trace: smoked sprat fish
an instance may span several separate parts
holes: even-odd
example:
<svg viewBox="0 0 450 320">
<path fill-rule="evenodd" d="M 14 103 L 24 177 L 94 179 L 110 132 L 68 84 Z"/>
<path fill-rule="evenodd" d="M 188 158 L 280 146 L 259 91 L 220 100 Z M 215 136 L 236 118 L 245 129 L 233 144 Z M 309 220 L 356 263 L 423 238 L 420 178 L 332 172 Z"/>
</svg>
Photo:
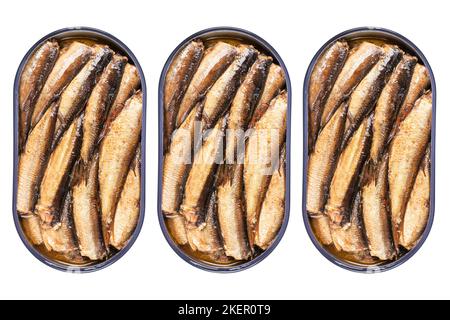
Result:
<svg viewBox="0 0 450 320">
<path fill-rule="evenodd" d="M 370 154 L 370 160 L 376 164 L 381 157 L 385 150 L 391 129 L 400 106 L 404 99 L 409 86 L 414 68 L 417 62 L 417 58 L 406 54 L 396 67 L 388 82 L 381 93 L 375 108 L 374 116 L 373 139 Z"/>
<path fill-rule="evenodd" d="M 179 128 L 175 131 L 170 145 L 164 157 L 162 183 L 162 212 L 167 217 L 173 217 L 178 215 L 184 192 L 184 188 L 192 162 L 194 150 L 194 138 L 196 129 L 200 131 L 199 123 L 201 118 L 202 104 L 200 102 L 191 112 Z M 176 224 L 172 220 L 171 224 Z"/>
<path fill-rule="evenodd" d="M 83 110 L 93 87 L 98 79 L 99 75 L 112 56 L 112 50 L 103 45 L 98 45 L 93 47 L 94 53 L 90 60 L 86 64 L 69 84 L 61 95 L 55 132 L 55 136 L 53 140 L 53 148 L 54 148 L 67 128 L 69 127 L 75 117 L 79 115 Z"/>
<path fill-rule="evenodd" d="M 113 57 L 102 74 L 99 81 L 93 89 L 87 102 L 84 115 L 83 132 L 83 140 L 81 148 L 81 159 L 85 164 L 89 161 L 98 145 L 99 140 L 99 136 L 111 105 L 115 96 L 121 80 L 124 68 L 128 60 L 126 57 L 116 54 Z"/>
<path fill-rule="evenodd" d="M 218 259 L 222 255 L 224 250 L 221 236 L 217 213 L 217 191 L 213 191 L 210 196 L 207 202 L 205 220 L 205 226 L 202 228 L 187 228 L 187 237 L 191 248 L 195 251 L 199 251 L 210 255 L 212 259 Z"/>
<path fill-rule="evenodd" d="M 412 191 L 406 207 L 405 214 L 399 230 L 399 244 L 403 247 L 409 250 L 412 249 L 419 240 L 428 222 L 430 207 L 430 178 L 431 174 L 430 161 L 430 147 L 428 147 L 427 151 L 422 161 L 420 168 L 416 177 Z"/>
<path fill-rule="evenodd" d="M 42 244 L 43 243 L 43 239 L 42 232 L 40 225 L 40 221 L 39 217 L 35 215 L 30 215 L 32 216 L 21 218 L 21 222 L 22 224 L 23 230 L 29 241 L 34 245 L 38 246 Z"/>
<path fill-rule="evenodd" d="M 249 244 L 246 225 L 244 196 L 243 191 L 243 164 L 238 164 L 229 169 L 225 170 L 226 166 L 221 166 L 221 170 L 219 174 L 217 191 L 218 205 L 218 217 L 226 255 L 237 260 L 245 260 L 251 257 L 251 248 Z"/>
<path fill-rule="evenodd" d="M 331 229 L 331 233 L 334 244 L 337 250 L 346 252 L 351 253 L 359 257 L 363 257 L 367 254 L 368 248 L 365 233 L 362 214 L 362 204 L 361 193 L 359 192 L 355 197 L 352 205 L 350 219 L 349 218 L 350 224 L 347 228 L 333 227 Z"/>
<path fill-rule="evenodd" d="M 54 228 L 46 229 L 43 230 L 43 241 L 48 251 L 53 251 L 64 254 L 70 259 L 75 258 L 79 253 L 78 242 L 76 238 L 75 227 L 73 219 L 72 202 L 72 194 L 70 190 L 65 196 L 62 204 L 60 218 L 60 225 Z"/>
<path fill-rule="evenodd" d="M 366 231 L 370 253 L 374 257 L 376 257 L 382 260 L 392 260 L 396 254 L 396 250 L 393 242 L 392 231 L 390 220 L 388 184 L 387 178 L 388 170 L 388 155 L 385 155 L 382 161 L 377 167 L 373 168 L 367 166 L 363 177 L 362 196 L 363 220 Z"/>
<path fill-rule="evenodd" d="M 308 160 L 307 184 L 306 186 L 307 190 L 306 209 L 310 217 L 319 217 L 324 215 L 324 209 L 327 199 L 330 185 L 337 162 L 345 126 L 348 104 L 343 103 L 320 133 L 316 141 L 315 147 Z M 319 227 L 319 222 L 314 219 L 314 223 Z"/>
<path fill-rule="evenodd" d="M 92 260 L 100 260 L 106 258 L 107 252 L 103 240 L 101 219 L 100 214 L 100 202 L 98 192 L 99 185 L 98 180 L 99 166 L 98 155 L 89 164 L 89 166 L 84 168 L 85 172 L 76 172 L 74 184 L 72 189 L 73 197 L 73 215 L 75 227 L 81 255 Z"/>
<path fill-rule="evenodd" d="M 355 48 L 351 50 L 348 57 L 337 78 L 324 106 L 321 119 L 321 128 L 325 125 L 331 117 L 334 112 L 348 96 L 378 61 L 383 53 L 383 49 L 375 44 L 368 42 L 363 42 Z"/>
<path fill-rule="evenodd" d="M 204 43 L 200 40 L 194 40 L 189 43 L 174 59 L 166 75 L 166 79 L 164 89 L 164 133 L 165 145 L 168 144 L 172 133 L 175 128 L 176 120 L 181 101 L 194 73 L 195 73 L 203 56 L 204 50 Z"/>
<path fill-rule="evenodd" d="M 224 42 L 218 42 L 212 47 L 207 49 L 201 62 L 193 76 L 181 102 L 177 116 L 176 123 L 176 127 L 180 126 L 185 118 L 198 101 L 202 99 L 209 89 L 232 62 L 237 53 L 236 47 Z"/>
<path fill-rule="evenodd" d="M 185 218 L 188 225 L 199 227 L 204 225 L 206 212 L 205 208 L 207 197 L 210 191 L 217 168 L 223 156 L 224 134 L 228 117 L 225 116 L 218 120 L 214 128 L 209 131 L 205 137 L 202 145 L 195 155 L 186 183 L 183 201 L 181 205 L 180 212 Z"/>
<path fill-rule="evenodd" d="M 70 44 L 68 48 L 62 51 L 57 60 L 45 83 L 37 100 L 31 118 L 31 129 L 36 125 L 52 102 L 58 99 L 63 90 L 82 68 L 92 55 L 93 49 L 85 44 L 75 41 Z"/>
<path fill-rule="evenodd" d="M 129 99 L 123 109 L 110 125 L 106 134 L 101 143 L 99 150 L 99 174 L 98 174 L 102 224 L 102 230 L 105 244 L 109 245 L 111 230 L 111 226 L 119 197 L 127 176 L 129 167 L 131 162 L 134 157 L 136 149 L 140 140 L 142 121 L 142 113 L 143 101 L 142 92 L 139 91 Z"/>
<path fill-rule="evenodd" d="M 394 230 L 394 239 L 398 239 L 398 231 L 404 216 L 408 200 L 412 191 L 415 179 L 430 139 L 431 133 L 432 105 L 432 95 L 430 91 L 417 100 L 413 108 L 399 126 L 398 131 L 392 140 L 389 152 L 389 181 L 390 205 L 392 212 L 392 226 Z"/>
<path fill-rule="evenodd" d="M 132 235 L 137 225 L 139 219 L 140 209 L 141 177 L 141 153 L 140 146 L 138 146 L 135 158 L 134 158 L 127 175 L 117 206 L 111 228 L 110 244 L 114 247 L 119 250 L 125 246 Z"/>
<path fill-rule="evenodd" d="M 127 63 L 124 69 L 120 84 L 118 90 L 113 103 L 112 103 L 106 124 L 110 123 L 113 120 L 112 117 L 118 114 L 118 110 L 122 109 L 126 101 L 139 89 L 141 82 L 138 69 L 133 64 Z"/>
<path fill-rule="evenodd" d="M 284 217 L 285 211 L 286 176 L 286 162 L 286 151 L 284 147 L 281 153 L 278 168 L 272 175 L 267 191 L 266 196 L 263 202 L 261 209 L 259 220 L 256 227 L 255 236 L 255 245 L 264 250 L 266 250 L 272 243 L 276 237 L 282 225 Z"/>
<path fill-rule="evenodd" d="M 283 91 L 277 97 L 273 99 L 269 107 L 259 120 L 254 125 L 253 131 L 248 139 L 245 156 L 244 167 L 245 208 L 247 217 L 247 229 L 250 244 L 253 248 L 256 225 L 258 221 L 261 208 L 267 189 L 269 185 L 271 176 L 277 167 L 280 151 L 284 141 L 286 133 L 287 105 L 287 92 Z"/>
<path fill-rule="evenodd" d="M 329 196 L 325 209 L 326 214 L 329 216 L 331 223 L 341 226 L 349 223 L 351 211 L 351 201 L 354 187 L 357 182 L 362 167 L 367 157 L 371 143 L 373 116 L 369 116 L 361 124 L 342 152 L 337 163 L 335 171 L 330 185 Z"/>
<path fill-rule="evenodd" d="M 398 113 L 395 127 L 392 132 L 396 132 L 396 130 L 401 121 L 406 117 L 413 107 L 418 98 L 430 87 L 430 80 L 427 68 L 420 64 L 416 64 L 408 89 L 407 93 Z"/>
<path fill-rule="evenodd" d="M 175 243 L 182 246 L 187 244 L 188 242 L 187 234 L 184 217 L 181 215 L 176 215 L 178 216 L 168 217 L 170 218 L 165 218 L 165 222 L 168 230 L 173 239 L 174 239 Z"/>
<path fill-rule="evenodd" d="M 250 66 L 256 58 L 258 53 L 252 46 L 241 45 L 237 47 L 238 53 L 235 59 L 225 71 L 217 80 L 206 95 L 205 100 L 205 104 L 203 109 L 202 120 L 206 128 L 211 128 L 215 123 L 228 109 L 235 94 Z"/>
<path fill-rule="evenodd" d="M 19 150 L 21 150 L 26 140 L 35 103 L 45 82 L 57 59 L 59 54 L 59 44 L 55 41 L 47 41 L 42 45 L 41 45 L 29 59 L 26 64 L 22 72 L 19 87 Z"/>
<path fill-rule="evenodd" d="M 17 197 L 16 208 L 19 215 L 24 216 L 29 216 L 34 214 L 34 207 L 36 203 L 42 177 L 43 177 L 50 151 L 51 142 L 55 127 L 58 103 L 54 103 L 47 111 L 41 120 L 30 133 L 22 153 L 19 159 L 17 193 Z"/>
<path fill-rule="evenodd" d="M 79 151 L 81 143 L 83 117 L 79 116 L 72 124 L 66 132 L 59 143 L 50 156 L 39 190 L 39 199 L 36 206 L 35 212 L 39 216 L 44 227 L 47 228 L 55 225 L 55 223 L 59 223 L 61 201 L 64 191 L 67 187 L 71 171 L 74 164 L 79 155 Z"/>
<path fill-rule="evenodd" d="M 249 127 L 253 127 L 259 119 L 265 112 L 270 105 L 272 99 L 276 97 L 283 89 L 285 87 L 286 81 L 283 69 L 279 65 L 272 63 L 269 70 L 263 89 L 258 100 L 258 102 L 255 108 L 250 121 Z"/>
<path fill-rule="evenodd" d="M 320 123 L 324 105 L 340 71 L 342 68 L 348 55 L 349 47 L 346 41 L 336 41 L 323 53 L 315 65 L 310 77 L 308 97 L 308 108 L 309 114 L 308 119 L 309 133 L 309 150 L 312 150 L 313 145 L 317 136 L 320 127 Z"/>
<path fill-rule="evenodd" d="M 354 132 L 359 126 L 362 121 L 368 114 L 372 112 L 375 105 L 382 90 L 390 76 L 391 72 L 403 54 L 398 47 L 389 45 L 382 46 L 383 54 L 378 62 L 372 68 L 369 72 L 362 80 L 354 90 L 349 99 L 349 107 L 347 115 L 346 131 L 342 143 L 344 147 Z"/>
<path fill-rule="evenodd" d="M 244 152 L 244 141 L 245 131 L 261 92 L 262 91 L 271 65 L 273 60 L 271 57 L 260 54 L 248 72 L 242 84 L 236 93 L 231 105 L 227 128 L 226 152 L 225 152 L 227 164 L 236 163 L 243 164 Z"/>
<path fill-rule="evenodd" d="M 324 215 L 320 216 L 310 218 L 310 221 L 311 227 L 317 239 L 322 245 L 327 246 L 333 244 L 333 240 L 331 232 L 330 223 L 328 216 Z"/>
</svg>

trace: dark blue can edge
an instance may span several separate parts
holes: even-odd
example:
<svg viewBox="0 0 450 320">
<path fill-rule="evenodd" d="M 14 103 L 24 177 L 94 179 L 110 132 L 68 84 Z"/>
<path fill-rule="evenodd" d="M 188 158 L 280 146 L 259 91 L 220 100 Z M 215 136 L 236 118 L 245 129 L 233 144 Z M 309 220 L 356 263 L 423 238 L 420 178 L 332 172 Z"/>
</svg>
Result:
<svg viewBox="0 0 450 320">
<path fill-rule="evenodd" d="M 51 268 L 68 273 L 89 273 L 101 270 L 109 266 L 117 261 L 125 255 L 133 245 L 139 235 L 143 225 L 145 214 L 145 175 L 146 153 L 145 155 L 146 119 L 147 91 L 144 73 L 137 59 L 130 49 L 120 40 L 111 34 L 99 29 L 90 27 L 81 26 L 64 28 L 52 32 L 43 37 L 34 44 L 28 51 L 23 58 L 16 73 L 13 91 L 14 124 L 13 128 L 14 132 L 13 169 L 13 186 L 12 209 L 13 217 L 15 226 L 20 238 L 25 246 L 35 258 Z M 41 44 L 50 39 L 61 36 L 65 33 L 71 33 L 78 32 L 83 36 L 96 36 L 117 47 L 131 60 L 133 64 L 138 70 L 141 82 L 141 90 L 143 94 L 143 107 L 141 137 L 141 182 L 140 205 L 140 214 L 137 226 L 131 237 L 125 247 L 119 251 L 109 259 L 96 264 L 85 266 L 73 266 L 57 262 L 46 257 L 37 250 L 28 240 L 22 229 L 16 210 L 17 192 L 18 156 L 18 128 L 19 88 L 20 78 L 24 67 L 31 55 Z"/>
<path fill-rule="evenodd" d="M 291 115 L 291 107 L 292 95 L 291 84 L 288 71 L 283 61 L 278 53 L 269 43 L 259 36 L 251 32 L 241 28 L 225 26 L 219 26 L 205 29 L 191 35 L 181 42 L 172 52 L 166 62 L 161 73 L 159 82 L 158 99 L 158 164 L 158 190 L 157 211 L 159 223 L 164 236 L 168 244 L 179 257 L 189 264 L 204 271 L 219 273 L 233 273 L 242 271 L 250 268 L 261 262 L 276 248 L 283 237 L 289 221 L 290 207 L 290 163 Z M 182 250 L 172 239 L 166 227 L 163 214 L 161 208 L 162 184 L 163 154 L 163 118 L 164 106 L 163 102 L 164 82 L 167 72 L 175 56 L 186 44 L 195 39 L 212 32 L 229 33 L 236 33 L 252 40 L 256 44 L 261 47 L 276 59 L 276 60 L 285 73 L 286 83 L 286 89 L 288 93 L 288 103 L 286 141 L 286 188 L 285 211 L 283 223 L 276 238 L 269 248 L 254 259 L 238 265 L 230 266 L 218 266 L 212 265 L 193 259 Z"/>
<path fill-rule="evenodd" d="M 317 52 L 310 63 L 305 76 L 303 90 L 303 178 L 302 207 L 304 224 L 309 237 L 319 252 L 328 260 L 334 264 L 346 270 L 361 273 L 378 273 L 391 270 L 401 265 L 410 259 L 420 249 L 430 233 L 433 224 L 435 211 L 435 157 L 436 139 L 435 135 L 436 131 L 436 87 L 435 78 L 431 67 L 425 56 L 419 48 L 406 37 L 396 32 L 389 29 L 378 27 L 357 27 L 342 32 L 333 37 L 324 44 Z M 342 38 L 347 38 L 354 34 L 367 32 L 395 39 L 400 47 L 406 47 L 418 57 L 427 69 L 429 73 L 432 93 L 432 117 L 431 140 L 431 168 L 430 197 L 429 218 L 425 229 L 418 243 L 408 252 L 399 259 L 388 263 L 374 266 L 364 266 L 353 264 L 340 260 L 325 249 L 316 238 L 310 224 L 306 208 L 306 181 L 308 158 L 308 151 L 306 146 L 308 145 L 308 94 L 309 80 L 314 66 L 320 56 L 329 45 Z"/>
</svg>

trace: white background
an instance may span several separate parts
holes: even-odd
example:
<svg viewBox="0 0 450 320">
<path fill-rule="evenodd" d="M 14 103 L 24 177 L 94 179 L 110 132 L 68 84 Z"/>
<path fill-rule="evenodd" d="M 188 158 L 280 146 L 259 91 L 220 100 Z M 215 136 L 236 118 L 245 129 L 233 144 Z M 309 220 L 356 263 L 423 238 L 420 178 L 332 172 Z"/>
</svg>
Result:
<svg viewBox="0 0 450 320">
<path fill-rule="evenodd" d="M 242 0 L 212 1 L 118 1 L 78 0 L 70 2 L 40 0 L 27 3 L 3 0 L 0 12 L 1 41 L 0 58 L 0 137 L 1 142 L 0 169 L 0 298 L 71 298 L 228 299 L 373 298 L 450 298 L 449 250 L 450 228 L 449 200 L 450 158 L 448 139 L 450 113 L 449 50 L 448 32 L 450 25 L 446 1 L 332 1 L 246 1 Z M 302 92 L 304 75 L 312 57 L 324 42 L 339 32 L 358 26 L 378 26 L 395 30 L 413 41 L 427 57 L 433 69 L 437 84 L 438 103 L 437 123 L 436 198 L 435 223 L 428 239 L 418 254 L 402 266 L 386 273 L 369 275 L 352 273 L 330 263 L 315 249 L 306 233 L 301 213 L 302 149 Z M 187 36 L 202 29 L 221 25 L 242 27 L 259 35 L 273 45 L 285 62 L 291 77 L 293 92 L 292 133 L 291 218 L 286 234 L 274 252 L 259 265 L 238 274 L 213 274 L 196 269 L 183 261 L 173 252 L 162 235 L 157 218 L 157 91 L 160 72 L 171 51 Z M 52 269 L 37 261 L 22 244 L 15 229 L 11 212 L 13 151 L 13 83 L 16 70 L 24 54 L 41 37 L 59 28 L 82 25 L 100 28 L 111 33 L 126 43 L 137 57 L 145 73 L 148 91 L 146 216 L 141 235 L 128 253 L 120 260 L 103 271 L 81 275 L 63 273 Z"/>
</svg>

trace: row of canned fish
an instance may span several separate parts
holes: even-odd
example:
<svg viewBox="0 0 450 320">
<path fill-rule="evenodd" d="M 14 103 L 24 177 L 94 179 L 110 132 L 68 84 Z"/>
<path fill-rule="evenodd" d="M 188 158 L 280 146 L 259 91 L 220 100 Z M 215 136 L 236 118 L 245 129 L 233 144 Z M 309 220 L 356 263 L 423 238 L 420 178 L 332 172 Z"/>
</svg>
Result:
<svg viewBox="0 0 450 320">
<path fill-rule="evenodd" d="M 244 30 L 231 28 L 212 28 L 188 37 L 172 54 L 164 67 L 160 83 L 159 220 L 168 243 L 181 258 L 202 269 L 225 272 L 243 270 L 263 260 L 277 246 L 286 229 L 289 217 L 291 89 L 287 70 L 279 54 L 263 39 Z M 143 73 L 133 53 L 119 40 L 99 29 L 62 29 L 43 38 L 28 53 L 19 68 L 15 83 L 16 134 L 14 215 L 18 231 L 29 250 L 43 262 L 58 269 L 85 272 L 101 269 L 123 256 L 137 238 L 144 218 L 146 89 Z M 348 31 L 328 41 L 312 61 L 305 82 L 304 108 L 305 112 L 304 214 L 307 230 L 313 242 L 325 257 L 343 267 L 357 271 L 387 270 L 407 260 L 422 244 L 431 226 L 433 215 L 433 176 L 435 87 L 431 70 L 424 56 L 409 40 L 388 30 L 363 28 Z"/>
</svg>

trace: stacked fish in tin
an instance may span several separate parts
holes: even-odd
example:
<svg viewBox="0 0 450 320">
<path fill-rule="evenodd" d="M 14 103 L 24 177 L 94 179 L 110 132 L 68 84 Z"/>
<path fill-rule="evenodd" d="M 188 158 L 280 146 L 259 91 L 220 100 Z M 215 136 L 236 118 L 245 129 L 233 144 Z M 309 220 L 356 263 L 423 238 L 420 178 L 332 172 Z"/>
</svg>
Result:
<svg viewBox="0 0 450 320">
<path fill-rule="evenodd" d="M 106 45 L 80 40 L 66 41 L 48 40 L 31 54 L 22 71 L 19 92 L 19 131 L 18 148 L 19 154 L 16 209 L 21 221 L 22 229 L 31 243 L 47 258 L 70 264 L 90 264 L 107 259 L 125 246 L 136 227 L 140 213 L 140 178 L 141 170 L 140 149 L 143 97 L 140 88 L 140 78 L 136 67 L 129 63 L 126 57 L 116 53 Z"/>
<path fill-rule="evenodd" d="M 211 41 L 194 40 L 188 43 L 175 56 L 166 74 L 164 85 L 164 158 L 162 177 L 161 209 L 167 229 L 175 243 L 188 255 L 198 261 L 220 265 L 238 264 L 252 259 L 271 246 L 283 223 L 285 212 L 285 192 L 286 188 L 285 165 L 286 157 L 285 144 L 288 103 L 284 73 L 281 67 L 274 62 L 272 57 L 261 53 L 251 45 L 218 39 Z"/>
<path fill-rule="evenodd" d="M 419 62 L 418 58 L 405 52 L 395 45 L 369 39 L 359 40 L 352 41 L 339 40 L 333 43 L 324 51 L 315 64 L 311 74 L 308 93 L 308 163 L 306 199 L 306 206 L 311 227 L 318 241 L 339 259 L 369 265 L 384 263 L 398 259 L 416 245 L 428 223 L 430 200 L 430 145 L 433 108 L 429 74 L 426 67 Z"/>
</svg>

